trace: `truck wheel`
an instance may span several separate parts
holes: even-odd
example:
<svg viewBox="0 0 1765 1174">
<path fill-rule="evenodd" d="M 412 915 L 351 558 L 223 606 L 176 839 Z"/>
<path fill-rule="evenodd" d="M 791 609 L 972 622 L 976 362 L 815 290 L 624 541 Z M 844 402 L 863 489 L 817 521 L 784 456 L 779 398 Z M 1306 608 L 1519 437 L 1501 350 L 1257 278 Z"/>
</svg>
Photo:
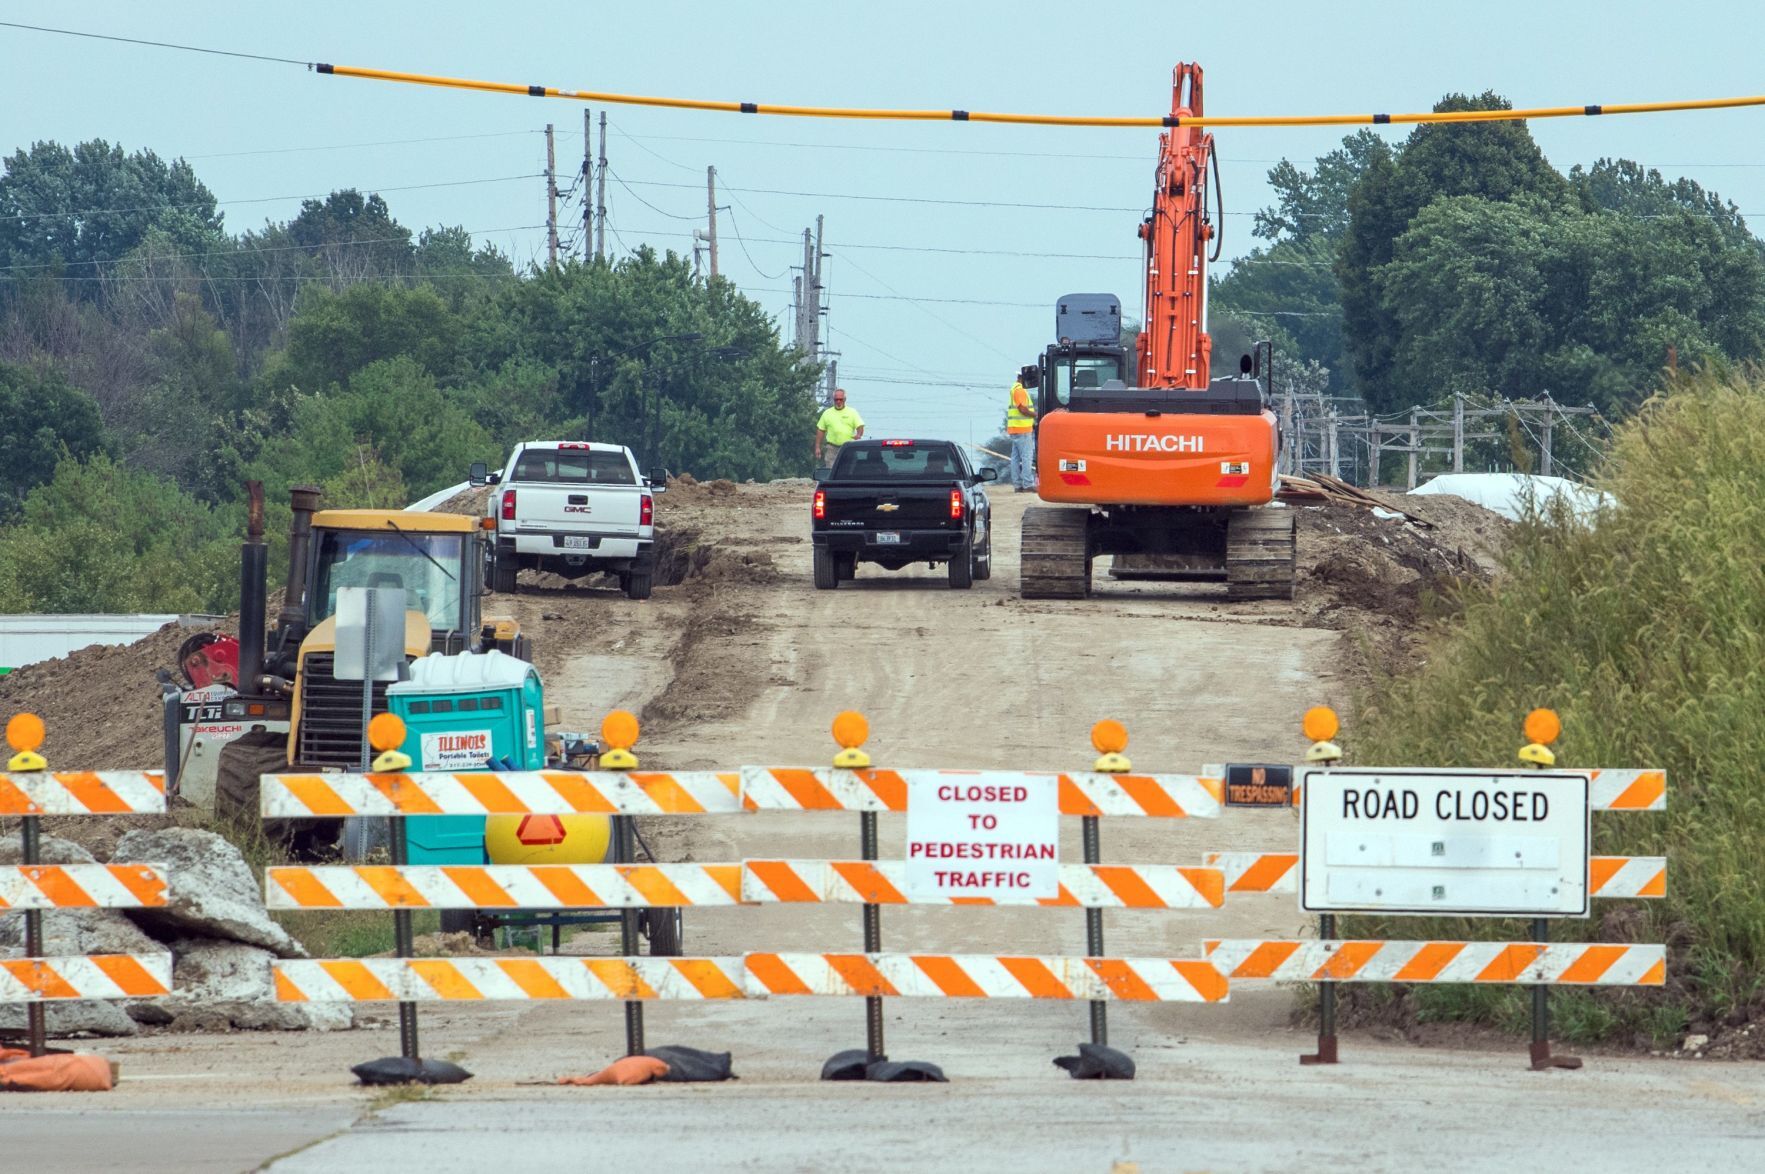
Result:
<svg viewBox="0 0 1765 1174">
<path fill-rule="evenodd" d="M 683 911 L 677 907 L 648 907 L 643 912 L 649 946 L 649 955 L 653 957 L 680 957 L 683 952 Z"/>
<path fill-rule="evenodd" d="M 518 568 L 513 559 L 494 558 L 492 564 L 492 590 L 499 594 L 516 594 L 518 590 L 517 579 Z"/>
<path fill-rule="evenodd" d="M 648 566 L 635 567 L 622 578 L 622 586 L 627 597 L 633 600 L 645 600 L 651 598 L 653 586 L 653 568 Z"/>
<path fill-rule="evenodd" d="M 825 546 L 816 546 L 813 551 L 813 570 L 814 584 L 817 589 L 828 590 L 838 588 L 839 576 L 833 552 Z"/>
<path fill-rule="evenodd" d="M 990 532 L 983 547 L 976 555 L 973 576 L 974 581 L 985 581 L 991 578 L 991 536 Z"/>
<path fill-rule="evenodd" d="M 974 559 L 972 541 L 966 541 L 953 552 L 948 564 L 949 584 L 952 589 L 966 589 L 971 587 L 974 580 Z"/>
<path fill-rule="evenodd" d="M 835 564 L 838 579 L 842 581 L 851 581 L 855 579 L 857 561 L 857 554 L 855 552 L 837 556 Z"/>
</svg>

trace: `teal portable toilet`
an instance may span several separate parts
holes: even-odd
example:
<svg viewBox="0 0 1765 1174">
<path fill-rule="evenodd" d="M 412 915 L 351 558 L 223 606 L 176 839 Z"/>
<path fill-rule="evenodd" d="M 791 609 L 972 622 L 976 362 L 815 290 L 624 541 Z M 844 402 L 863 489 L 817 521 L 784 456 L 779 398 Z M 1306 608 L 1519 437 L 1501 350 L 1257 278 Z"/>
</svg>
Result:
<svg viewBox="0 0 1765 1174">
<path fill-rule="evenodd" d="M 484 769 L 491 759 L 508 759 L 521 771 L 544 768 L 543 686 L 532 664 L 496 650 L 484 653 L 432 654 L 411 662 L 408 679 L 390 684 L 387 691 L 388 709 L 405 721 L 406 739 L 400 749 L 412 759 L 412 768 L 428 771 L 471 771 Z M 406 818 L 408 861 L 413 864 L 481 864 L 486 861 L 484 816 L 414 816 Z"/>
</svg>

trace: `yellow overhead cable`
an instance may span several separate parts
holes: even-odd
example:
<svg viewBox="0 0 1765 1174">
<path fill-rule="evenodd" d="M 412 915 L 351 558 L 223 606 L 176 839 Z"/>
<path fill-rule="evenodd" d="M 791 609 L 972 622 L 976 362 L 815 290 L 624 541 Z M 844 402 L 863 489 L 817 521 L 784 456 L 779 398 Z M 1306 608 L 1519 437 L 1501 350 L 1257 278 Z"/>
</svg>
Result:
<svg viewBox="0 0 1765 1174">
<path fill-rule="evenodd" d="M 795 117 L 915 121 L 946 121 L 1098 128 L 1231 127 L 1237 128 L 1492 122 L 1585 116 L 1656 113 L 1765 106 L 1765 95 L 1661 102 L 1387 114 L 1155 117 L 1030 114 L 940 109 L 900 109 L 789 105 L 636 95 L 488 81 L 319 63 L 310 67 L 320 74 L 487 92 L 663 108 Z"/>
</svg>

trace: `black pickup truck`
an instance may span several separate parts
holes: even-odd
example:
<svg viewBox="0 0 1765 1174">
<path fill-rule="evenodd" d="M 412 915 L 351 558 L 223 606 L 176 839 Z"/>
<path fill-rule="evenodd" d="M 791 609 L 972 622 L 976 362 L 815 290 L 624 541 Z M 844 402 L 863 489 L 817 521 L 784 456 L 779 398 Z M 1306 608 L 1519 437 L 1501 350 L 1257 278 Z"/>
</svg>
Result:
<svg viewBox="0 0 1765 1174">
<path fill-rule="evenodd" d="M 895 571 L 914 563 L 947 563 L 950 587 L 966 588 L 991 576 L 991 506 L 982 484 L 998 477 L 992 468 L 974 469 L 959 446 L 942 440 L 866 439 L 844 444 L 833 467 L 819 477 L 811 512 L 815 587 L 829 590 L 854 577 L 860 561 Z"/>
</svg>

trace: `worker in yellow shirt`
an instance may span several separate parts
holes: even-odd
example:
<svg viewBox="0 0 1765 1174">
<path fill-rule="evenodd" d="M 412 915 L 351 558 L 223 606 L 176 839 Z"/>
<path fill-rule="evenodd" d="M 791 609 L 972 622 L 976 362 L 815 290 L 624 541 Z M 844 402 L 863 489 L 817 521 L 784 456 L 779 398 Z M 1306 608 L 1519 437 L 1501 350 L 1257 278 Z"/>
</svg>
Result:
<svg viewBox="0 0 1765 1174">
<path fill-rule="evenodd" d="M 865 423 L 855 409 L 847 406 L 846 389 L 836 388 L 833 393 L 832 405 L 824 410 L 818 419 L 814 447 L 815 458 L 819 467 L 832 468 L 842 446 L 849 441 L 864 437 Z"/>
<path fill-rule="evenodd" d="M 1037 486 L 1034 451 L 1036 410 L 1028 388 L 1038 384 L 1038 373 L 1035 367 L 1027 366 L 1021 369 L 1010 390 L 1006 420 L 1006 430 L 1011 443 L 1011 456 L 1010 467 L 1012 483 L 1017 491 L 1034 491 Z"/>
</svg>

